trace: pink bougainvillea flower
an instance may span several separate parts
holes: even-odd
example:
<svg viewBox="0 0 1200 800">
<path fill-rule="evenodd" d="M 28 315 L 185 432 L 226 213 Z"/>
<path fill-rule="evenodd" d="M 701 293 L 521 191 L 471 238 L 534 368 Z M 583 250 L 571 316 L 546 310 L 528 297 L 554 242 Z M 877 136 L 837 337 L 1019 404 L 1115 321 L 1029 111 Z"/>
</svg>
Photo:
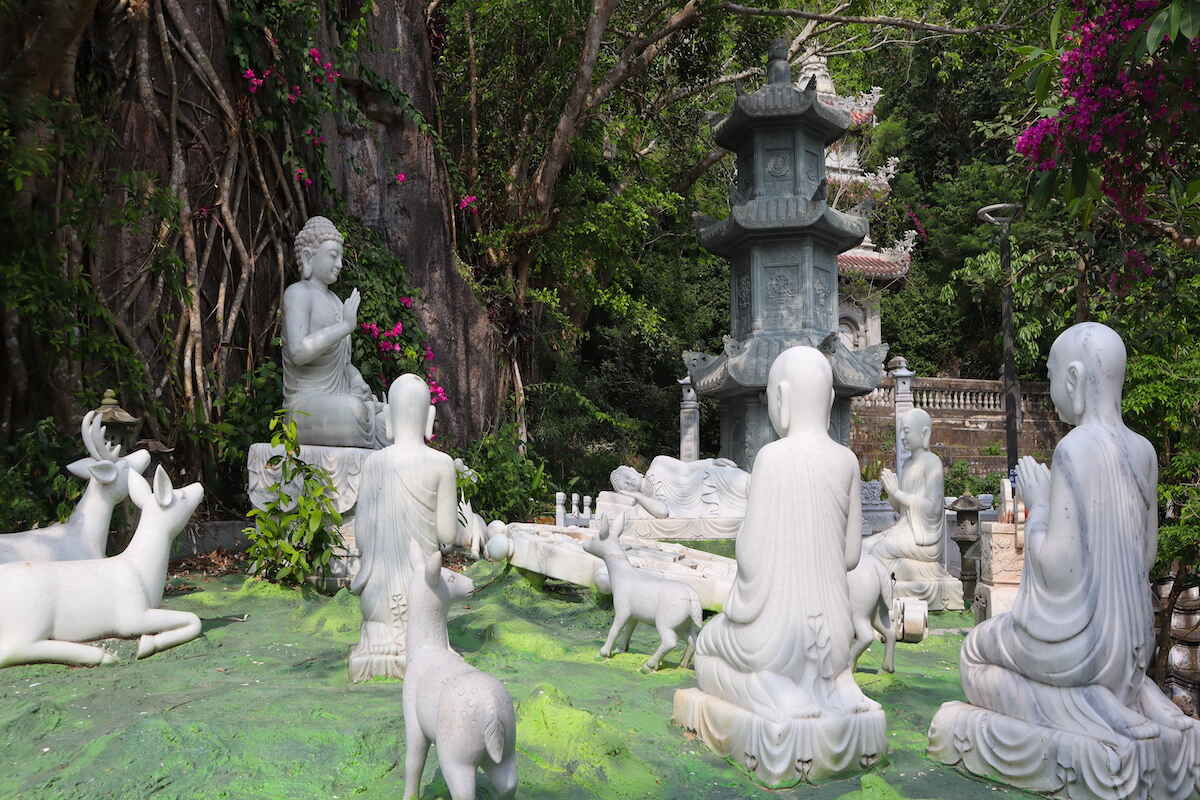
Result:
<svg viewBox="0 0 1200 800">
<path fill-rule="evenodd" d="M 458 206 L 459 210 L 464 210 L 475 205 L 478 198 L 473 195 L 467 195 L 460 199 Z"/>
<path fill-rule="evenodd" d="M 398 301 L 408 309 L 411 309 L 413 306 L 413 299 L 410 297 L 401 297 Z"/>
<path fill-rule="evenodd" d="M 318 63 L 320 63 L 321 54 L 319 49 L 313 46 L 308 52 L 311 58 Z"/>
<path fill-rule="evenodd" d="M 255 78 L 256 74 L 254 70 L 248 67 L 243 73 L 243 77 L 249 80 Z"/>
<path fill-rule="evenodd" d="M 406 173 L 395 173 L 395 183 L 404 183 L 407 179 Z"/>
<path fill-rule="evenodd" d="M 297 85 L 294 85 L 289 92 L 288 97 L 288 102 L 293 104 L 297 102 L 301 93 L 301 87 Z"/>
</svg>

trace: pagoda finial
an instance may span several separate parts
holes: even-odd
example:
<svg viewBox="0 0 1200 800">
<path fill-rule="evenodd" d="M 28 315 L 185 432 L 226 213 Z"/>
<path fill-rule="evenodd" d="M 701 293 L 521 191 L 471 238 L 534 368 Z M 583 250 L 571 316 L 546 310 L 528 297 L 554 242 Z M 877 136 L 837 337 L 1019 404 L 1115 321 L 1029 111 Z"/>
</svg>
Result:
<svg viewBox="0 0 1200 800">
<path fill-rule="evenodd" d="M 777 38 L 771 44 L 768 51 L 768 60 L 767 75 L 769 84 L 789 84 L 791 80 L 791 72 L 788 57 L 789 44 L 787 39 Z"/>
</svg>

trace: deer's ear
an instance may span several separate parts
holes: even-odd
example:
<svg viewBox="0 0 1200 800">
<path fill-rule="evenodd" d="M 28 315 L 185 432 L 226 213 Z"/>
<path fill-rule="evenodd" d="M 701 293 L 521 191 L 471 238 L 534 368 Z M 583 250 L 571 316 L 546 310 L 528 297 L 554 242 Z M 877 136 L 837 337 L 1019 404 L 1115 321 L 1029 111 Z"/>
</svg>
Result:
<svg viewBox="0 0 1200 800">
<path fill-rule="evenodd" d="M 147 509 L 153 502 L 153 494 L 149 484 L 144 477 L 133 471 L 129 471 L 128 478 L 129 497 L 136 506 L 141 509 Z"/>
<path fill-rule="evenodd" d="M 154 496 L 159 506 L 163 508 L 169 507 L 174 500 L 173 486 L 170 479 L 162 465 L 159 465 L 155 473 L 154 480 Z"/>
<path fill-rule="evenodd" d="M 150 453 L 146 449 L 141 449 L 130 453 L 122 459 L 129 467 L 131 471 L 135 471 L 139 473 L 144 473 L 151 461 Z"/>
<path fill-rule="evenodd" d="M 66 468 L 69 472 L 77 477 L 87 480 L 91 477 L 90 467 L 98 463 L 102 463 L 96 459 L 89 457 L 85 457 L 69 464 Z"/>
<path fill-rule="evenodd" d="M 99 461 L 89 466 L 88 470 L 90 475 L 102 484 L 110 484 L 114 482 L 119 475 L 120 469 L 116 463 L 107 461 Z"/>
</svg>

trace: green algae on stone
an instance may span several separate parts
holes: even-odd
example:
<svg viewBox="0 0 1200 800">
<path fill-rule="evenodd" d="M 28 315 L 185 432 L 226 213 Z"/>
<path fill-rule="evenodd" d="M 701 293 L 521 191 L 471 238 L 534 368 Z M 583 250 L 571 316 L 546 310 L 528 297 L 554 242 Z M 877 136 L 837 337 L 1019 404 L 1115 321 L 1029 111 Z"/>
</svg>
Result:
<svg viewBox="0 0 1200 800">
<path fill-rule="evenodd" d="M 544 683 L 537 686 L 517 707 L 518 750 L 546 767 L 561 770 L 565 779 L 594 793 L 603 791 L 605 796 L 619 798 L 653 797 L 660 786 L 657 778 L 648 765 L 630 751 L 630 735 L 617 729 L 603 718 L 573 706 L 569 698 L 557 687 Z"/>
</svg>

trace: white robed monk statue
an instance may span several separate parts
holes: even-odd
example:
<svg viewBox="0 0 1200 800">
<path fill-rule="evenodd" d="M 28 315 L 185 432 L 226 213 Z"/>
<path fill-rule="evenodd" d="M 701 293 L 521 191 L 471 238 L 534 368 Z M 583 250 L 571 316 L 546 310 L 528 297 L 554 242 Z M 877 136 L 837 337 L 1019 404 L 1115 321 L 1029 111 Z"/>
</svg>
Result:
<svg viewBox="0 0 1200 800">
<path fill-rule="evenodd" d="M 910 452 L 899 477 L 892 470 L 884 469 L 880 476 L 890 504 L 901 516 L 892 527 L 864 538 L 863 550 L 877 557 L 896 579 L 895 596 L 916 598 L 927 602 L 929 610 L 962 610 L 964 606 L 961 581 L 949 574 L 941 562 L 946 531 L 944 503 L 944 473 L 940 458 L 929 449 L 932 432 L 932 420 L 924 409 L 912 408 L 901 419 L 899 435 L 904 445 Z"/>
<path fill-rule="evenodd" d="M 1027 508 L 1024 574 L 1012 609 L 973 628 L 960 652 L 961 681 L 969 703 L 945 703 L 930 728 L 930 754 L 936 758 L 1031 790 L 1076 798 L 1192 798 L 1200 778 L 1200 724 L 1183 714 L 1145 673 L 1154 650 L 1153 613 L 1148 577 L 1157 552 L 1157 458 L 1152 444 L 1122 423 L 1121 398 L 1126 362 L 1125 346 L 1114 330 L 1095 322 L 1071 327 L 1056 339 L 1047 362 L 1052 398 L 1061 419 L 1075 428 L 1057 444 L 1050 469 L 1026 456 L 1018 464 L 1018 485 Z"/>
<path fill-rule="evenodd" d="M 760 448 L 751 472 L 746 516 L 736 543 L 737 575 L 723 612 L 706 624 L 699 637 L 695 662 L 699 688 L 678 691 L 675 700 L 675 721 L 692 730 L 715 751 L 737 758 L 769 786 L 820 778 L 868 766 L 886 750 L 884 713 L 879 704 L 865 696 L 853 679 L 850 647 L 853 632 L 846 574 L 860 561 L 862 519 L 859 466 L 855 455 L 828 435 L 833 393 L 832 370 L 827 358 L 813 347 L 798 346 L 787 349 L 774 360 L 768 375 L 767 397 L 770 420 L 781 438 Z"/>
<path fill-rule="evenodd" d="M 350 652 L 349 667 L 352 682 L 376 676 L 403 678 L 406 662 L 407 589 L 412 568 L 409 557 L 409 541 L 416 542 L 427 556 L 454 542 L 457 524 L 456 472 L 451 456 L 425 445 L 426 439 L 432 436 L 435 413 L 427 383 L 417 375 L 405 374 L 393 381 L 388 394 L 388 430 L 394 443 L 368 456 L 363 465 L 356 516 L 356 537 L 361 553 L 361 567 L 349 590 L 360 598 L 363 619 L 359 641 Z M 471 582 L 465 576 L 443 570 L 447 582 Z"/>
</svg>

